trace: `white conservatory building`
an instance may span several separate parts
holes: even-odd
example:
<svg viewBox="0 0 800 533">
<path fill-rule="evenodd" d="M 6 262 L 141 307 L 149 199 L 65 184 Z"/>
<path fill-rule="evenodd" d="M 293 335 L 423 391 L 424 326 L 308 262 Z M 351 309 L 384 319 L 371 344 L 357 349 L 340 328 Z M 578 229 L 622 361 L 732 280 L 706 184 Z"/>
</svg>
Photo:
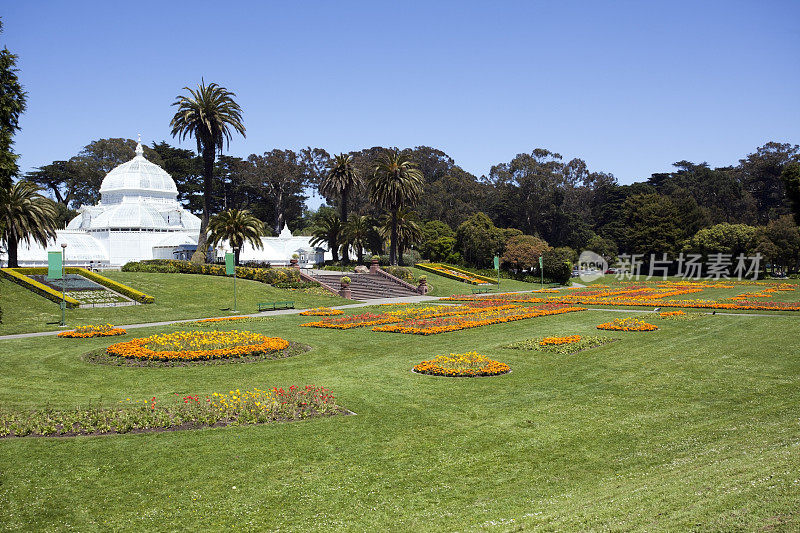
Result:
<svg viewBox="0 0 800 533">
<path fill-rule="evenodd" d="M 147 160 L 139 142 L 134 159 L 112 169 L 103 179 L 100 190 L 101 200 L 97 205 L 80 207 L 78 216 L 69 222 L 66 229 L 57 231 L 57 238 L 43 247 L 35 243 L 19 243 L 18 260 L 20 266 L 46 266 L 48 251 L 61 251 L 61 243 L 66 244 L 65 265 L 103 268 L 123 266 L 126 262 L 150 259 L 186 259 L 196 249 L 201 219 L 182 207 L 177 200 L 178 190 L 172 177 L 159 166 Z M 263 237 L 264 246 L 261 250 L 246 246 L 240 257 L 240 261 L 267 261 L 277 266 L 289 263 L 294 252 L 301 256 L 301 263 L 314 264 L 323 261 L 326 249 L 309 245 L 310 237 L 293 237 L 286 227 L 279 238 Z M 7 264 L 7 254 L 0 256 L 0 263 Z"/>
</svg>

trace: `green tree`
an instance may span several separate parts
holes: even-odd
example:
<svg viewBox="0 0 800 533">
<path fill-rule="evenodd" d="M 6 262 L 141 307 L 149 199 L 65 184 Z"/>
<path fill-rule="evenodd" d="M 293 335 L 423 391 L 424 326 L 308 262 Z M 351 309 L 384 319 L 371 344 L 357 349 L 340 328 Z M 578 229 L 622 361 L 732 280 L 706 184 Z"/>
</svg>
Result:
<svg viewBox="0 0 800 533">
<path fill-rule="evenodd" d="M 683 252 L 700 253 L 706 257 L 710 254 L 715 253 L 731 254 L 735 257 L 740 254 L 750 255 L 754 250 L 754 238 L 757 231 L 756 227 L 743 224 L 734 224 L 723 223 L 702 229 L 689 239 L 683 248 Z"/>
<path fill-rule="evenodd" d="M 12 179 L 20 173 L 17 163 L 18 155 L 13 152 L 13 135 L 20 130 L 19 118 L 26 108 L 27 94 L 20 82 L 18 76 L 19 71 L 16 67 L 18 57 L 5 47 L 0 52 L 0 188 L 6 189 L 11 186 Z M 0 20 L 0 33 L 2 33 L 2 20 Z"/>
<path fill-rule="evenodd" d="M 57 201 L 69 207 L 77 208 L 83 205 L 95 205 L 100 198 L 99 190 L 106 174 L 116 167 L 134 158 L 137 141 L 123 138 L 109 138 L 96 140 L 83 147 L 79 153 L 66 161 L 55 161 L 26 174 L 26 179 L 50 191 Z M 153 163 L 162 166 L 163 162 L 159 153 L 144 145 L 144 156 Z"/>
<path fill-rule="evenodd" d="M 32 240 L 43 246 L 47 245 L 48 240 L 56 237 L 56 222 L 57 212 L 54 202 L 40 194 L 39 189 L 35 184 L 24 181 L 20 181 L 0 191 L 0 227 L 2 240 L 5 244 L 8 255 L 8 267 L 18 267 L 18 246 L 21 241 L 30 244 Z"/>
<path fill-rule="evenodd" d="M 203 160 L 203 210 L 197 250 L 191 260 L 204 263 L 207 250 L 207 229 L 209 223 L 213 190 L 214 164 L 217 153 L 221 153 L 225 144 L 229 145 L 234 131 L 244 136 L 246 131 L 242 121 L 242 110 L 234 99 L 235 94 L 214 83 L 206 85 L 202 79 L 196 90 L 184 87 L 190 96 L 178 95 L 172 105 L 178 108 L 170 123 L 172 136 L 182 139 L 195 137 L 198 152 Z"/>
<path fill-rule="evenodd" d="M 404 208 L 396 210 L 395 216 L 389 215 L 385 216 L 382 221 L 381 232 L 384 238 L 391 235 L 392 223 L 396 223 L 397 246 L 398 258 L 402 260 L 405 249 L 410 246 L 417 244 L 421 241 L 423 234 L 418 215 L 414 212 Z"/>
<path fill-rule="evenodd" d="M 780 266 L 783 273 L 797 271 L 800 260 L 800 229 L 795 223 L 791 215 L 785 215 L 769 222 L 766 226 L 759 227 L 754 238 L 756 244 L 756 251 L 762 253 L 772 264 L 774 272 L 776 266 Z"/>
<path fill-rule="evenodd" d="M 363 263 L 363 250 L 369 246 L 371 236 L 375 231 L 375 225 L 373 219 L 369 216 L 352 213 L 342 228 L 342 238 L 343 250 L 347 250 L 350 246 L 356 248 L 357 261 L 359 264 Z"/>
<path fill-rule="evenodd" d="M 250 243 L 255 249 L 263 249 L 263 243 L 260 237 L 264 235 L 264 224 L 247 210 L 230 209 L 218 213 L 210 219 L 208 229 L 208 242 L 210 246 L 214 246 L 226 240 L 234 250 L 235 256 L 235 264 L 238 265 L 242 246 L 245 242 Z"/>
<path fill-rule="evenodd" d="M 422 235 L 420 247 L 420 252 L 423 258 L 435 261 L 446 261 L 443 259 L 432 259 L 433 248 L 440 246 L 436 244 L 441 238 L 450 238 L 454 240 L 455 233 L 449 225 L 439 220 L 429 220 L 422 225 Z"/>
<path fill-rule="evenodd" d="M 315 226 L 312 227 L 310 244 L 313 246 L 323 243 L 327 244 L 332 254 L 333 262 L 339 262 L 339 248 L 342 243 L 342 224 L 340 219 L 336 212 L 331 210 L 325 210 L 315 221 Z"/>
<path fill-rule="evenodd" d="M 361 182 L 360 177 L 355 168 L 352 155 L 342 153 L 336 156 L 331 160 L 328 172 L 322 181 L 319 188 L 321 193 L 327 197 L 335 198 L 339 201 L 340 207 L 340 218 L 344 221 L 348 221 L 348 200 L 350 195 L 353 190 L 358 188 Z M 342 252 L 344 261 L 349 261 L 347 247 L 344 247 Z"/>
<path fill-rule="evenodd" d="M 417 200 L 422 193 L 424 178 L 416 164 L 410 160 L 408 156 L 396 150 L 383 152 L 368 182 L 371 200 L 388 211 L 391 218 L 390 245 L 390 264 L 396 266 L 398 263 L 397 251 L 398 247 L 397 218 L 400 209 Z"/>
<path fill-rule="evenodd" d="M 792 162 L 784 166 L 781 175 L 786 192 L 787 199 L 790 201 L 796 224 L 800 224 L 800 163 Z"/>
<path fill-rule="evenodd" d="M 787 204 L 783 181 L 781 177 L 782 170 L 787 163 L 800 162 L 800 146 L 787 143 L 769 142 L 741 160 L 736 171 L 743 186 L 754 198 L 757 208 L 758 223 L 763 224 L 790 212 L 790 208 Z"/>
<path fill-rule="evenodd" d="M 485 213 L 478 212 L 463 222 L 456 230 L 457 247 L 466 262 L 471 265 L 479 267 L 491 267 L 494 255 L 501 252 L 504 241 L 503 231 L 495 226 Z"/>
<path fill-rule="evenodd" d="M 680 220 L 680 212 L 673 202 L 669 197 L 657 194 L 639 194 L 630 197 L 625 201 L 622 217 L 622 221 L 625 228 L 621 245 L 621 250 L 631 254 L 643 254 L 646 261 L 652 253 L 659 256 L 663 253 L 673 255 L 679 250 L 688 236 Z"/>
<path fill-rule="evenodd" d="M 261 155 L 251 154 L 247 159 L 247 169 L 245 173 L 245 180 L 247 185 L 262 202 L 272 207 L 270 213 L 273 229 L 276 234 L 280 233 L 289 217 L 287 213 L 298 216 L 302 213 L 302 209 L 305 198 L 304 191 L 308 183 L 308 175 L 300 155 L 291 150 L 274 149 Z"/>
<path fill-rule="evenodd" d="M 613 240 L 596 235 L 593 235 L 588 241 L 586 245 L 586 249 L 597 253 L 608 261 L 618 255 L 618 249 L 617 245 Z"/>
</svg>

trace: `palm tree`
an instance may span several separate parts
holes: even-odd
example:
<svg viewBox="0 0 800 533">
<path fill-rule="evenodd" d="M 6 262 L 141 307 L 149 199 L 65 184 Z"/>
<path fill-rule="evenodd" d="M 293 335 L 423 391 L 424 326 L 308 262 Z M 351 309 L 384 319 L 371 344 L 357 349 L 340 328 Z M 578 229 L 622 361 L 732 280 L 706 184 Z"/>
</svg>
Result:
<svg viewBox="0 0 800 533">
<path fill-rule="evenodd" d="M 342 224 L 340 219 L 336 213 L 331 210 L 321 215 L 318 220 L 315 227 L 312 228 L 312 239 L 308 242 L 313 246 L 323 243 L 327 244 L 331 251 L 334 262 L 338 262 L 339 258 L 338 251 L 341 241 Z"/>
<path fill-rule="evenodd" d="M 363 251 L 369 244 L 371 235 L 374 230 L 374 223 L 370 217 L 366 216 L 360 216 L 356 214 L 351 214 L 342 230 L 342 239 L 345 250 L 351 246 L 355 247 L 357 251 L 357 263 L 363 263 Z"/>
<path fill-rule="evenodd" d="M 351 155 L 342 153 L 336 156 L 331 162 L 326 176 L 320 184 L 320 192 L 325 195 L 329 196 L 338 197 L 340 204 L 340 220 L 344 221 L 348 221 L 348 210 L 347 206 L 348 198 L 351 192 L 359 187 L 361 180 L 355 169 Z M 348 261 L 348 253 L 346 247 L 343 251 L 343 260 Z"/>
<path fill-rule="evenodd" d="M 191 259 L 197 262 L 204 262 L 207 249 L 207 230 L 209 222 L 213 189 L 213 171 L 217 152 L 222 153 L 224 143 L 229 144 L 234 131 L 245 137 L 245 128 L 242 123 L 242 110 L 233 98 L 235 94 L 214 83 L 206 85 L 202 79 L 196 90 L 184 87 L 189 92 L 189 96 L 178 95 L 172 105 L 178 108 L 170 123 L 172 137 L 178 136 L 180 142 L 188 136 L 196 139 L 198 153 L 203 157 L 203 186 L 204 190 L 203 211 L 197 250 Z"/>
<path fill-rule="evenodd" d="M 386 151 L 380 158 L 373 174 L 368 181 L 371 200 L 389 211 L 391 219 L 391 228 L 390 261 L 391 265 L 397 265 L 397 249 L 398 245 L 397 224 L 398 211 L 407 204 L 412 203 L 421 195 L 424 181 L 422 173 L 414 162 L 410 160 L 408 156 L 396 150 Z"/>
<path fill-rule="evenodd" d="M 395 219 L 397 226 L 398 260 L 402 262 L 404 251 L 406 247 L 420 242 L 423 235 L 419 217 L 415 212 L 401 207 L 396 213 Z M 392 216 L 388 215 L 383 218 L 382 222 L 381 233 L 385 236 L 391 233 Z"/>
<path fill-rule="evenodd" d="M 21 241 L 30 244 L 31 239 L 44 247 L 50 239 L 56 239 L 56 222 L 57 212 L 54 202 L 40 194 L 38 186 L 30 182 L 20 181 L 5 189 L 0 190 L 0 237 L 6 245 L 8 256 L 8 267 L 18 267 L 18 246 Z"/>
<path fill-rule="evenodd" d="M 230 209 L 221 212 L 210 219 L 208 230 L 209 234 L 208 239 L 209 245 L 214 246 L 223 241 L 227 241 L 234 248 L 235 264 L 239 265 L 239 258 L 242 246 L 246 241 L 258 249 L 263 249 L 263 243 L 260 237 L 266 234 L 264 224 L 247 210 Z"/>
</svg>

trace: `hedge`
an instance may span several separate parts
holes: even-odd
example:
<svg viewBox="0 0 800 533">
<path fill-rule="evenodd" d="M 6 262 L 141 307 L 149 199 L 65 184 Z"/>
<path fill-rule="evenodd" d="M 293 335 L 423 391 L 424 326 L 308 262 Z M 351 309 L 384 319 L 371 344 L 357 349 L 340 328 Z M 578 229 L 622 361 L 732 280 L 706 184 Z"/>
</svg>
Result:
<svg viewBox="0 0 800 533">
<path fill-rule="evenodd" d="M 62 301 L 62 293 L 29 277 L 23 273 L 18 270 L 30 271 L 31 274 L 46 273 L 47 269 L 41 267 L 41 272 L 34 272 L 35 269 L 23 269 L 1 268 L 0 273 L 12 281 L 52 301 L 59 303 Z M 67 308 L 76 308 L 80 306 L 80 302 L 74 298 L 64 295 L 63 299 Z"/>
<path fill-rule="evenodd" d="M 122 267 L 122 271 L 129 272 L 160 273 L 176 273 L 226 276 L 226 270 L 224 265 L 208 264 L 199 264 L 186 261 L 162 259 L 129 262 Z M 236 274 L 239 278 L 257 281 L 268 284 L 283 283 L 300 281 L 300 276 L 298 270 L 294 268 L 253 268 L 236 266 Z"/>
</svg>

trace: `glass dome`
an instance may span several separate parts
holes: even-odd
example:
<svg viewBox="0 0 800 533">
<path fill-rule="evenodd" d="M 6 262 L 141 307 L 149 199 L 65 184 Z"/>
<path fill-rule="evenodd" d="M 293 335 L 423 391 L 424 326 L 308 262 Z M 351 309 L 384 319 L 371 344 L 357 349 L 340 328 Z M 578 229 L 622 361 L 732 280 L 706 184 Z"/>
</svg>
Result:
<svg viewBox="0 0 800 533">
<path fill-rule="evenodd" d="M 147 198 L 148 197 L 161 200 L 176 200 L 178 191 L 174 181 L 168 173 L 157 165 L 147 160 L 143 154 L 143 149 L 140 143 L 136 146 L 136 154 L 133 159 L 112 169 L 103 179 L 100 189 L 102 203 L 111 204 L 122 202 L 124 197 L 133 195 Z"/>
</svg>

